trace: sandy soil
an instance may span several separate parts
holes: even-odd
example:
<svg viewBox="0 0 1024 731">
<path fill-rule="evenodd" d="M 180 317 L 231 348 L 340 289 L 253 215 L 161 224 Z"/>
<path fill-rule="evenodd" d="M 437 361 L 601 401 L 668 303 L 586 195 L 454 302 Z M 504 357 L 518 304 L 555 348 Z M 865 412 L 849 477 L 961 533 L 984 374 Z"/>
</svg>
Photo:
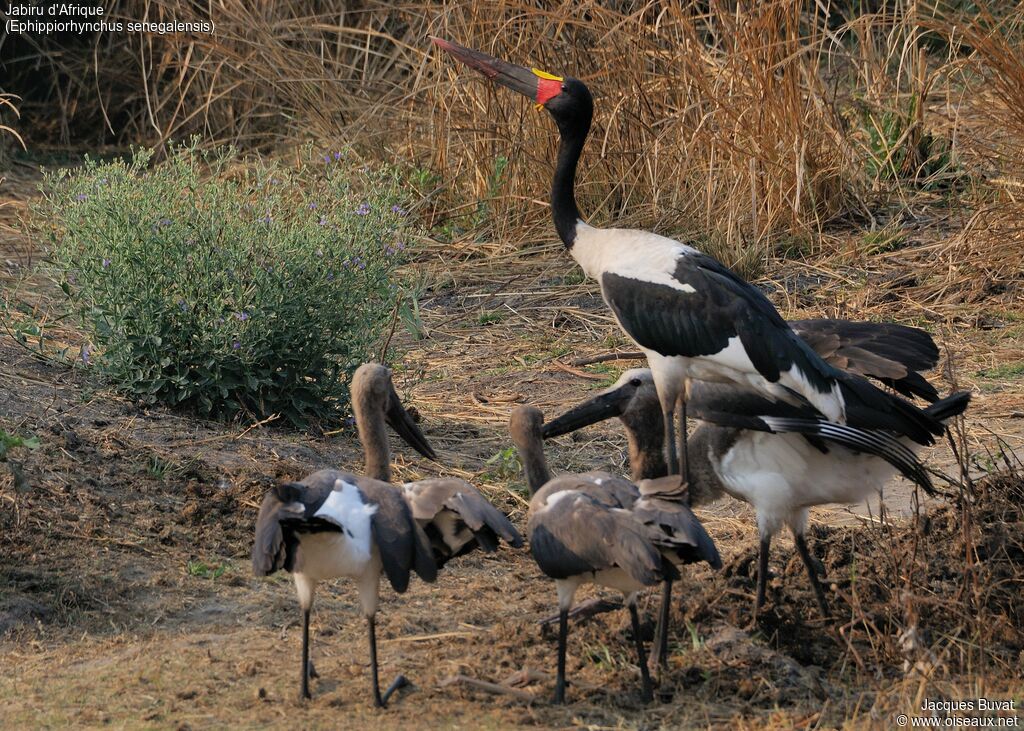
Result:
<svg viewBox="0 0 1024 731">
<path fill-rule="evenodd" d="M 253 579 L 247 562 L 259 498 L 270 483 L 326 466 L 359 469 L 358 447 L 350 430 L 326 437 L 203 422 L 162 409 L 144 409 L 108 391 L 82 370 L 42 359 L 0 334 L 0 425 L 38 434 L 43 446 L 22 458 L 30 492 L 19 494 L 6 474 L 0 478 L 0 711 L 6 728 L 330 728 L 368 724 L 373 728 L 545 728 L 864 727 L 889 728 L 892 714 L 928 695 L 1023 695 L 1024 638 L 1018 598 L 1024 586 L 1020 479 L 986 480 L 973 507 L 944 500 L 913 512 L 905 484 L 886 488 L 890 519 L 878 524 L 878 510 L 816 510 L 812 539 L 831 579 L 837 622 L 820 620 L 799 561 L 783 537 L 773 557 L 768 611 L 757 629 L 747 629 L 753 586 L 754 529 L 749 508 L 727 500 L 700 512 L 727 562 L 724 572 L 694 569 L 679 586 L 669 671 L 660 679 L 661 702 L 642 707 L 627 615 L 621 610 L 578 622 L 570 631 L 570 705 L 553 708 L 554 634 L 538 623 L 554 611 L 554 592 L 524 551 L 460 558 L 431 586 L 416 581 L 403 597 L 386 590 L 379 620 L 383 679 L 403 672 L 415 683 L 382 712 L 371 708 L 365 631 L 351 587 L 343 581 L 322 590 L 315 609 L 313 655 L 319 674 L 312 703 L 297 703 L 299 615 L 288 576 Z M 522 482 L 503 457 L 506 415 L 516 403 L 533 402 L 551 414 L 574 403 L 629 363 L 582 367 L 568 365 L 573 358 L 622 346 L 589 284 L 571 283 L 571 265 L 555 251 L 542 250 L 523 271 L 507 276 L 470 263 L 450 271 L 452 286 L 432 292 L 421 302 L 428 339 L 406 337 L 395 379 L 441 457 L 434 465 L 395 443 L 396 472 L 401 479 L 437 474 L 468 476 L 521 526 L 525 520 Z M 959 384 L 975 391 L 966 438 L 975 477 L 1024 444 L 1021 374 L 997 366 L 1022 362 L 1023 321 L 996 306 L 988 315 L 933 323 L 935 334 L 951 343 Z M 623 441 L 612 424 L 552 444 L 551 459 L 557 469 L 624 468 Z M 19 188 L 0 228 L 0 259 L 11 288 L 39 254 L 14 223 L 29 194 Z M 14 297 L 29 312 L 50 295 L 44 280 L 22 282 Z M 788 317 L 815 311 L 814 302 L 782 299 Z M 949 447 L 939 446 L 932 463 L 956 474 Z M 461 681 L 460 677 L 508 685 L 497 695 Z M 480 312 L 499 312 L 498 327 L 480 324 Z M 63 332 L 73 353 L 76 334 Z"/>
</svg>

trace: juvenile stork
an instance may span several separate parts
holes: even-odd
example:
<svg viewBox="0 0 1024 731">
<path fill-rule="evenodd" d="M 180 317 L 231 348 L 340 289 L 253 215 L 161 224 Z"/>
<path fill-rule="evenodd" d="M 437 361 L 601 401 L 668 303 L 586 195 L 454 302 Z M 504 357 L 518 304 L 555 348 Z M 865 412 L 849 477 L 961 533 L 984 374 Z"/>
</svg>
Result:
<svg viewBox="0 0 1024 731">
<path fill-rule="evenodd" d="M 912 440 L 885 432 L 858 434 L 855 428 L 822 423 L 820 429 L 789 405 L 772 402 L 735 386 L 694 382 L 690 403 L 698 419 L 706 420 L 690 435 L 693 479 L 689 486 L 693 506 L 716 500 L 723 492 L 754 506 L 760 538 L 759 567 L 754 613 L 755 619 L 765 599 L 768 557 L 771 539 L 784 524 L 790 528 L 823 616 L 831 616 L 805 537 L 809 506 L 837 503 L 859 503 L 882 488 L 897 470 L 933 494 L 932 484 L 914 452 L 918 447 Z M 633 369 L 625 372 L 613 386 L 548 423 L 542 431 L 545 438 L 561 435 L 617 415 L 626 429 L 634 479 L 662 475 L 666 468 L 661 458 L 664 433 L 660 428 L 660 403 L 650 369 Z M 937 401 L 924 409 L 930 417 L 943 423 L 965 411 L 971 395 L 963 391 Z M 804 423 L 806 435 L 792 432 L 774 433 L 777 426 Z"/>
<path fill-rule="evenodd" d="M 589 582 L 621 591 L 629 611 L 642 681 L 642 693 L 645 703 L 653 699 L 653 690 L 639 624 L 636 602 L 639 590 L 679 576 L 679 565 L 704 561 L 717 569 L 721 564 L 717 550 L 701 524 L 684 504 L 656 494 L 643 495 L 634 483 L 600 472 L 562 475 L 552 479 L 544 456 L 541 434 L 543 416 L 537 408 L 523 406 L 512 412 L 509 429 L 521 460 L 531 495 L 528 524 L 531 553 L 542 571 L 556 582 L 559 610 L 558 656 L 555 703 L 565 703 L 565 671 L 569 614 L 578 587 Z"/>
<path fill-rule="evenodd" d="M 437 573 L 428 538 L 415 520 L 401 492 L 388 483 L 335 470 L 320 470 L 300 481 L 278 485 L 265 495 L 258 518 L 252 555 L 253 571 L 259 577 L 282 569 L 292 573 L 302 613 L 302 651 L 300 700 L 310 699 L 309 623 L 315 588 L 320 581 L 343 577 L 355 579 L 362 613 L 367 619 L 374 703 L 383 708 L 393 691 L 407 684 L 404 676 L 399 675 L 383 695 L 380 691 L 376 646 L 375 617 L 378 606 L 380 577 L 384 574 L 398 594 L 406 591 L 412 571 L 428 582 L 434 582 Z"/>
<path fill-rule="evenodd" d="M 462 479 L 451 477 L 438 477 L 405 483 L 400 487 L 414 517 L 429 538 L 436 564 L 440 568 L 453 558 L 466 554 L 477 548 L 489 553 L 497 551 L 501 539 L 516 549 L 523 545 L 522 537 L 504 514 L 488 502 L 473 485 Z M 435 453 L 420 430 L 402 406 L 391 379 L 391 370 L 377 363 L 367 363 L 360 366 L 354 374 L 351 388 L 353 408 L 360 440 L 364 449 L 366 475 L 390 483 L 390 453 L 385 425 L 391 426 L 407 443 L 428 458 L 436 459 Z"/>
<path fill-rule="evenodd" d="M 686 475 L 686 385 L 690 379 L 736 383 L 774 400 L 800 405 L 809 404 L 831 421 L 860 427 L 892 429 L 920 444 L 931 444 L 943 426 L 912 405 L 824 362 L 792 331 L 763 293 L 713 258 L 687 244 L 644 231 L 594 228 L 583 221 L 574 194 L 577 165 L 594 116 L 592 94 L 583 82 L 521 67 L 436 37 L 432 41 L 461 62 L 483 73 L 492 81 L 522 93 L 551 114 L 560 132 L 560 143 L 551 191 L 551 211 L 559 237 L 586 274 L 600 283 L 602 294 L 621 328 L 645 352 L 657 388 L 666 436 L 665 444 L 670 471 Z M 677 412 L 681 423 L 677 450 L 675 418 Z"/>
</svg>

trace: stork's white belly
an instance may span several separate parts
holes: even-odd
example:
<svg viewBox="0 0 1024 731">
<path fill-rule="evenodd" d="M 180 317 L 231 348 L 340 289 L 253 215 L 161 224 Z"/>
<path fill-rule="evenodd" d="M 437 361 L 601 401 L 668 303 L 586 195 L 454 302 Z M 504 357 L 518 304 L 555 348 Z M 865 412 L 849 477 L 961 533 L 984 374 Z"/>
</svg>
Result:
<svg viewBox="0 0 1024 731">
<path fill-rule="evenodd" d="M 712 459 L 717 475 L 728 493 L 751 504 L 757 512 L 759 526 L 770 534 L 797 512 L 815 505 L 860 503 L 881 489 L 897 470 L 880 458 L 854 452 L 838 445 L 828 444 L 829 454 L 823 454 L 799 434 L 772 434 L 760 432 L 743 432 L 734 445 L 718 460 Z"/>
</svg>

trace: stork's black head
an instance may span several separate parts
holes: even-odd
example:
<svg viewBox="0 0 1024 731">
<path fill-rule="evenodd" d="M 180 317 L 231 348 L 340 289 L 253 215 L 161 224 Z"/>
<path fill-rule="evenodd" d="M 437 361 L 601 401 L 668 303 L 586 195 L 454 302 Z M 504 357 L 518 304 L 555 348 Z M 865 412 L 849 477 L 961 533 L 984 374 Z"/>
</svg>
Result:
<svg viewBox="0 0 1024 731">
<path fill-rule="evenodd" d="M 582 81 L 569 77 L 564 78 L 535 69 L 530 69 L 512 64 L 472 49 L 435 37 L 431 41 L 460 61 L 482 73 L 494 82 L 512 89 L 530 98 L 540 107 L 546 108 L 555 120 L 563 134 L 581 131 L 585 134 L 589 129 L 593 113 L 593 100 L 590 91 Z"/>
</svg>

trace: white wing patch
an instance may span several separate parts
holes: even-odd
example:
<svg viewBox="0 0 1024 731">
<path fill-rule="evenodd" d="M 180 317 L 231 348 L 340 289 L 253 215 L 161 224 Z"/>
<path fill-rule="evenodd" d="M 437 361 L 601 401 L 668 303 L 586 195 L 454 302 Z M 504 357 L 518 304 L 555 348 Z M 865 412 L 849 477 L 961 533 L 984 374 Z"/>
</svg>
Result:
<svg viewBox="0 0 1024 731">
<path fill-rule="evenodd" d="M 335 483 L 334 488 L 327 498 L 314 515 L 319 518 L 326 520 L 340 527 L 348 540 L 352 552 L 364 556 L 368 561 L 371 553 L 371 518 L 377 511 L 377 506 L 364 502 L 362 494 L 357 486 L 339 479 Z"/>
<path fill-rule="evenodd" d="M 562 490 L 546 498 L 543 510 L 547 510 L 552 508 L 560 502 L 568 498 L 573 497 L 579 494 L 579 490 Z"/>
<path fill-rule="evenodd" d="M 599 280 L 603 273 L 608 272 L 650 283 L 661 284 L 686 293 L 692 293 L 696 291 L 692 285 L 680 282 L 673 277 L 679 257 L 697 253 L 694 248 L 674 240 L 648 232 L 629 229 L 598 229 L 578 221 L 575 241 L 570 252 L 589 277 Z"/>
</svg>

